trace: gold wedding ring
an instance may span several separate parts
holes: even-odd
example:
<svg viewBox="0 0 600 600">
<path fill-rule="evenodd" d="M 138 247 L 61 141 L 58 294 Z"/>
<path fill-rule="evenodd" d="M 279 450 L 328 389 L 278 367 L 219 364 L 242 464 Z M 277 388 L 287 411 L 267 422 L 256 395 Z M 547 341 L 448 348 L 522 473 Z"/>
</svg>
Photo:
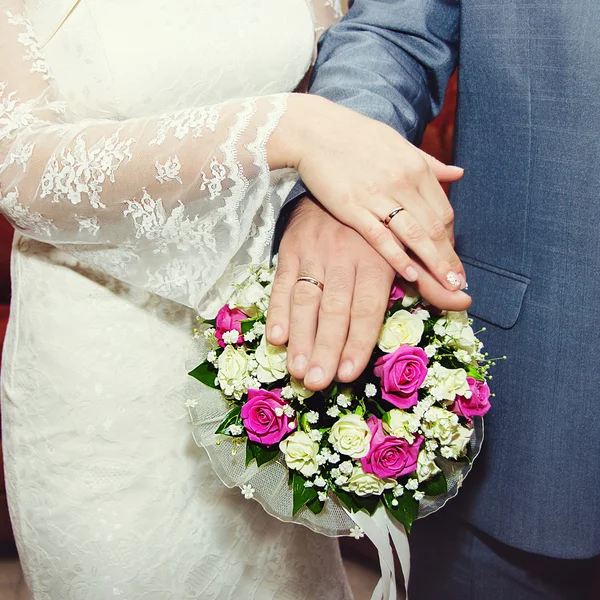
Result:
<svg viewBox="0 0 600 600">
<path fill-rule="evenodd" d="M 296 283 L 303 281 L 306 282 L 310 283 L 316 286 L 322 291 L 323 291 L 324 287 L 323 283 L 316 279 L 309 276 L 302 276 L 297 278 Z"/>
<path fill-rule="evenodd" d="M 385 226 L 389 228 L 389 224 L 394 217 L 399 213 L 406 209 L 403 208 L 405 207 L 400 207 L 396 208 L 392 211 L 388 215 L 383 222 L 384 226 Z"/>
</svg>

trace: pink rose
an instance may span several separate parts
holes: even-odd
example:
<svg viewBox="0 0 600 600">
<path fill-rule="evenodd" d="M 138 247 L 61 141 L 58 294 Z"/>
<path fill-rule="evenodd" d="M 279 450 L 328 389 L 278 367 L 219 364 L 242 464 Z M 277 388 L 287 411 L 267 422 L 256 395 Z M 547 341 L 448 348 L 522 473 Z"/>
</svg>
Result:
<svg viewBox="0 0 600 600">
<path fill-rule="evenodd" d="M 395 279 L 391 290 L 388 305 L 389 310 L 398 300 L 402 300 L 405 296 L 405 291 L 402 287 L 398 279 Z"/>
<path fill-rule="evenodd" d="M 418 404 L 418 390 L 426 377 L 428 357 L 422 348 L 402 344 L 395 352 L 380 357 L 375 364 L 374 374 L 381 379 L 382 397 L 395 406 L 401 409 L 406 409 Z"/>
<path fill-rule="evenodd" d="M 223 341 L 222 337 L 224 333 L 234 330 L 238 331 L 240 335 L 236 343 L 240 345 L 243 341 L 241 322 L 249 318 L 244 312 L 237 308 L 231 309 L 228 305 L 224 305 L 219 311 L 216 318 L 216 337 L 220 346 L 225 347 L 226 345 Z"/>
<path fill-rule="evenodd" d="M 248 389 L 248 401 L 242 406 L 241 417 L 249 439 L 264 445 L 269 446 L 280 442 L 285 435 L 296 428 L 296 422 L 290 420 L 283 410 L 290 405 L 281 400 L 281 389 L 269 391 L 260 389 Z"/>
<path fill-rule="evenodd" d="M 382 421 L 373 415 L 366 421 L 372 433 L 369 453 L 361 460 L 364 471 L 375 475 L 381 478 L 391 478 L 395 479 L 416 471 L 419 451 L 424 436 L 418 436 L 412 444 L 401 438 L 385 434 L 382 427 Z"/>
<path fill-rule="evenodd" d="M 465 417 L 470 422 L 473 416 L 483 416 L 488 412 L 491 406 L 489 400 L 490 394 L 490 390 L 487 384 L 472 377 L 467 377 L 467 381 L 469 385 L 472 397 L 468 398 L 458 396 L 452 406 L 452 411 L 457 415 Z"/>
</svg>

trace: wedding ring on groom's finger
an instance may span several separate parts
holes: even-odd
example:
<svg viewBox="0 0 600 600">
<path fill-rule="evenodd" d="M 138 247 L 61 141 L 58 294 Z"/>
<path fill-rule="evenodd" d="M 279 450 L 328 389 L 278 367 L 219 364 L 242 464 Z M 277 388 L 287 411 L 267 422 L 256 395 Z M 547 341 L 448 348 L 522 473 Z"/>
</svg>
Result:
<svg viewBox="0 0 600 600">
<path fill-rule="evenodd" d="M 405 210 L 404 207 L 399 206 L 390 212 L 383 222 L 384 226 L 388 228 L 391 221 L 395 216 L 404 210 Z"/>
<path fill-rule="evenodd" d="M 304 281 L 312 284 L 316 286 L 317 286 L 322 292 L 324 288 L 324 284 L 318 280 L 312 277 L 308 276 L 302 276 L 297 278 L 296 283 Z"/>
</svg>

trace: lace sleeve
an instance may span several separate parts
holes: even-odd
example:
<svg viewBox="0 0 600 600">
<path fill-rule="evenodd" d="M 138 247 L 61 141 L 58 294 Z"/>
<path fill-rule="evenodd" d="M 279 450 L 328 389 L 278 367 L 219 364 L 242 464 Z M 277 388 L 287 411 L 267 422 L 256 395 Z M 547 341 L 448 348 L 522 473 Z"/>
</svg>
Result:
<svg viewBox="0 0 600 600">
<path fill-rule="evenodd" d="M 123 120 L 73 120 L 53 87 L 52 78 L 34 32 L 23 13 L 23 0 L 3 1 L 0 16 L 0 209 L 22 234 L 57 246 L 127 282 L 191 306 L 196 306 L 224 272 L 256 227 L 262 213 L 269 211 L 270 175 L 265 146 L 285 109 L 286 95 L 274 95 L 179 111 L 150 118 Z"/>
</svg>

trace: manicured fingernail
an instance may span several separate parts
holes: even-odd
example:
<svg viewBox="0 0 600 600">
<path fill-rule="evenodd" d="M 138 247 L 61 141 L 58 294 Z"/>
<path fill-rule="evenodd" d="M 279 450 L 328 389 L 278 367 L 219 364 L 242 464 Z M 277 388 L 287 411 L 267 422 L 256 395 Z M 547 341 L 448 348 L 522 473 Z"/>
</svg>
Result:
<svg viewBox="0 0 600 600">
<path fill-rule="evenodd" d="M 408 266 L 405 270 L 405 279 L 411 282 L 417 281 L 418 277 L 418 273 L 414 267 L 410 266 Z"/>
<path fill-rule="evenodd" d="M 461 286 L 461 281 L 459 277 L 455 272 L 451 271 L 446 274 L 446 279 L 453 287 L 457 288 Z"/>
<path fill-rule="evenodd" d="M 269 337 L 272 339 L 277 339 L 281 337 L 283 333 L 283 328 L 278 325 L 276 325 L 271 328 Z"/>
<path fill-rule="evenodd" d="M 339 371 L 339 373 L 340 377 L 345 378 L 349 378 L 352 376 L 354 369 L 354 364 L 353 362 L 349 360 L 345 360 L 341 365 Z"/>
<path fill-rule="evenodd" d="M 296 370 L 304 372 L 307 366 L 308 362 L 307 358 L 304 355 L 300 354 L 295 359 L 293 365 Z"/>
<path fill-rule="evenodd" d="M 319 366 L 315 366 L 310 369 L 305 379 L 305 383 L 312 384 L 317 384 L 321 382 L 324 378 L 325 374 L 323 369 Z"/>
</svg>

